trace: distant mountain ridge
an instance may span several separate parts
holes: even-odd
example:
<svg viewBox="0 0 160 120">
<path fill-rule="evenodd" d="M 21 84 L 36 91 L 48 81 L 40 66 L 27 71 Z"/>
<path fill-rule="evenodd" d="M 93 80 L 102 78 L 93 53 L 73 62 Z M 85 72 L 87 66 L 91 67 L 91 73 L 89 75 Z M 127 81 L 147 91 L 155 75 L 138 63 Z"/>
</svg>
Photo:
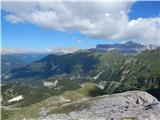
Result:
<svg viewBox="0 0 160 120">
<path fill-rule="evenodd" d="M 142 45 L 142 44 L 131 41 L 130 41 L 120 44 L 119 43 L 115 44 L 97 44 L 96 48 L 90 49 L 92 51 L 102 52 L 106 52 L 112 50 L 118 50 L 119 52 L 128 54 L 139 53 L 142 51 L 146 50 L 147 49 L 154 49 L 158 48 L 158 46 L 152 45 Z"/>
<path fill-rule="evenodd" d="M 79 48 L 74 47 L 70 46 L 72 47 L 65 47 L 51 48 L 37 50 L 33 50 L 21 49 L 7 48 L 5 48 L 1 49 L 1 55 L 16 54 L 66 54 L 75 52 L 79 50 Z"/>
<path fill-rule="evenodd" d="M 25 67 L 26 65 L 31 63 L 44 57 L 48 55 L 44 53 L 30 53 L 22 52 L 24 53 L 20 52 L 22 53 L 12 52 L 13 53 L 8 52 L 10 53 L 2 53 L 1 58 L 1 69 L 2 67 L 1 73 L 3 74 L 10 71 L 11 70 L 17 68 L 15 69 Z"/>
<path fill-rule="evenodd" d="M 72 53 L 77 51 L 79 49 L 74 47 L 68 47 L 66 48 L 62 47 L 58 47 L 60 48 L 55 48 L 42 50 L 38 51 L 37 49 L 37 51 L 33 50 L 17 49 L 8 49 L 4 48 L 6 49 L 1 49 L 1 61 L 2 65 L 1 66 L 2 68 L 1 73 L 3 74 L 9 71 L 10 70 L 24 67 L 29 64 L 35 61 L 39 60 L 44 57 L 50 54 L 62 55 Z"/>
<path fill-rule="evenodd" d="M 124 43 L 108 44 L 98 44 L 97 43 L 96 48 L 90 48 L 88 49 L 89 51 L 100 52 L 105 52 L 113 50 L 116 50 L 122 53 L 135 53 L 139 52 L 138 53 L 147 49 L 148 49 L 152 50 L 157 48 L 160 47 L 160 46 L 156 45 L 148 44 L 150 45 L 145 45 L 131 41 L 129 41 Z M 1 55 L 12 54 L 61 54 L 59 55 L 64 54 L 74 53 L 74 52 L 86 50 L 86 49 L 81 49 L 74 47 L 60 47 L 56 48 L 49 48 L 42 50 L 37 51 L 33 50 L 14 49 L 5 49 L 7 48 L 1 49 Z"/>
</svg>

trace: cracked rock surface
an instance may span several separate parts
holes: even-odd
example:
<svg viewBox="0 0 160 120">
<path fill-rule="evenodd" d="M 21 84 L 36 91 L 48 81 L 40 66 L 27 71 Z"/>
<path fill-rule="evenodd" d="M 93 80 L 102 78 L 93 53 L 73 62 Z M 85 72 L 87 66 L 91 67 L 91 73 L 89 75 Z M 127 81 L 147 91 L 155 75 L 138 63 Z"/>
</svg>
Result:
<svg viewBox="0 0 160 120">
<path fill-rule="evenodd" d="M 75 109 L 67 111 L 69 112 L 63 113 L 54 113 L 46 116 L 42 116 L 37 120 L 160 120 L 160 104 L 158 100 L 151 95 L 143 91 L 127 91 L 129 92 L 117 93 L 119 94 L 106 95 L 93 98 L 75 102 L 75 101 L 68 104 L 63 104 L 63 108 L 65 109 L 66 107 L 71 108 L 69 107 L 74 107 L 80 104 L 81 105 L 81 109 Z"/>
</svg>

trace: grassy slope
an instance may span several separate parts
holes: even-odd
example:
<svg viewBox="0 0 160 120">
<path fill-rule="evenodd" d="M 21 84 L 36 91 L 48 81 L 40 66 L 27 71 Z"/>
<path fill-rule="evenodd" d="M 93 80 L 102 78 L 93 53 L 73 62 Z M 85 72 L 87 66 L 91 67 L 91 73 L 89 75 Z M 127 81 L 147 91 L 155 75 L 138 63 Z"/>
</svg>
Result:
<svg viewBox="0 0 160 120">
<path fill-rule="evenodd" d="M 62 94 L 58 96 L 51 97 L 39 103 L 33 104 L 27 107 L 24 107 L 20 109 L 22 110 L 14 111 L 7 111 L 3 109 L 2 110 L 2 117 L 6 119 L 8 117 L 9 120 L 21 120 L 25 117 L 26 118 L 35 118 L 39 116 L 38 113 L 44 110 L 49 110 L 48 114 L 50 114 L 56 111 L 63 112 L 70 110 L 67 107 L 64 111 L 60 106 L 64 103 L 70 103 L 71 100 L 72 101 L 77 100 L 81 98 L 86 98 L 94 96 L 102 95 L 103 94 L 103 90 L 102 90 L 95 85 L 96 84 L 90 83 L 86 83 L 82 88 L 72 91 L 67 91 Z M 65 100 L 70 100 L 70 101 L 66 101 L 62 100 L 65 98 Z M 10 114 L 11 113 L 13 114 Z"/>
<path fill-rule="evenodd" d="M 160 49 L 149 51 L 151 50 L 147 50 L 135 56 L 128 59 L 127 60 L 123 65 L 121 71 L 122 69 L 121 75 L 119 81 L 114 80 L 116 79 L 111 79 L 108 83 L 105 88 L 108 93 L 120 92 L 130 90 L 137 90 L 135 89 L 147 90 L 160 88 Z"/>
<path fill-rule="evenodd" d="M 61 79 L 63 78 L 59 79 L 58 80 L 58 83 L 56 87 L 61 87 L 61 89 L 55 89 L 54 87 L 50 87 L 52 88 L 42 86 L 36 87 L 28 85 L 21 85 L 15 84 L 9 83 L 11 84 L 2 85 L 2 105 L 12 105 L 22 107 L 28 106 L 35 103 L 39 102 L 50 97 L 51 96 L 58 95 L 68 90 L 74 90 L 80 88 L 80 86 L 74 81 L 72 81 L 68 79 Z M 16 102 L 8 103 L 7 101 L 19 95 L 21 95 L 25 98 L 23 100 Z M 51 79 L 47 81 L 53 81 L 53 83 L 56 79 L 57 81 L 56 77 L 55 79 L 51 78 Z"/>
</svg>

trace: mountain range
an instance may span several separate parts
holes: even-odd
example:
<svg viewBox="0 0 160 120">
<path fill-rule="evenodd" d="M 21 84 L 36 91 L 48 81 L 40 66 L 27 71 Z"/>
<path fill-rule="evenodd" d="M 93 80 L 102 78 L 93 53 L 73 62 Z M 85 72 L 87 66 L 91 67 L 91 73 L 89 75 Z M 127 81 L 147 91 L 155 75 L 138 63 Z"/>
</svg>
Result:
<svg viewBox="0 0 160 120">
<path fill-rule="evenodd" d="M 136 43 L 132 41 L 130 41 L 120 44 L 119 43 L 115 44 L 98 44 L 96 47 L 96 48 L 89 49 L 92 51 L 101 52 L 106 52 L 112 50 L 116 50 L 124 54 L 130 54 L 139 53 L 147 49 L 151 49 L 150 50 L 158 48 L 158 46 L 154 45 L 143 45 L 139 43 Z"/>
<path fill-rule="evenodd" d="M 72 53 L 78 50 L 78 48 L 74 47 L 69 47 L 67 48 L 61 47 L 57 48 L 53 48 L 42 50 L 37 51 L 33 50 L 29 50 L 13 49 L 2 49 L 1 51 L 1 55 L 2 61 L 1 59 L 2 65 L 2 69 L 1 73 L 3 74 L 11 70 L 11 69 L 20 68 L 24 67 L 29 64 L 46 56 L 50 54 L 62 55 L 65 54 Z"/>
<path fill-rule="evenodd" d="M 149 92 L 160 100 L 160 96 L 159 92 L 160 88 L 160 47 L 154 47 L 154 49 L 149 49 L 145 46 L 137 43 L 131 42 L 127 42 L 129 43 L 110 45 L 97 45 L 96 49 L 81 50 L 68 54 L 56 55 L 58 54 L 50 54 L 46 56 L 25 65 L 20 68 L 15 68 L 7 72 L 2 75 L 2 105 L 7 106 L 24 107 L 36 104 L 40 102 L 50 98 L 52 96 L 63 95 L 67 95 L 68 100 L 74 99 L 78 99 L 84 96 L 92 97 L 106 94 L 110 94 L 134 90 L 143 90 Z M 18 95 L 22 97 L 22 100 L 13 102 L 7 102 L 18 96 Z M 134 50 L 134 52 L 130 51 Z"/>
<path fill-rule="evenodd" d="M 7 53 L 2 52 L 1 59 L 1 61 L 2 65 L 1 63 L 2 72 L 1 70 L 2 75 L 8 72 L 12 69 L 17 68 L 21 68 L 26 66 L 26 65 L 31 63 L 44 57 L 48 54 L 46 53 L 24 53 L 26 52 L 21 53 L 17 52 L 12 53 L 8 52 L 10 53 L 7 52 Z"/>
<path fill-rule="evenodd" d="M 2 74 L 6 73 L 7 72 L 12 69 L 25 67 L 27 65 L 37 60 L 40 60 L 41 58 L 46 56 L 50 54 L 62 55 L 72 53 L 78 51 L 86 51 L 84 50 L 78 50 L 78 48 L 72 47 L 67 48 L 59 47 L 60 48 L 47 49 L 43 51 L 30 51 L 26 50 L 12 49 L 2 49 L 1 53 L 2 55 Z M 99 44 L 95 47 L 97 48 L 88 49 L 88 51 L 95 52 L 101 52 L 101 53 L 115 50 L 118 51 L 123 54 L 136 54 L 147 49 L 151 49 L 150 50 L 158 48 L 158 46 L 152 45 L 147 45 L 147 46 L 137 43 L 130 41 L 122 44 Z"/>
</svg>

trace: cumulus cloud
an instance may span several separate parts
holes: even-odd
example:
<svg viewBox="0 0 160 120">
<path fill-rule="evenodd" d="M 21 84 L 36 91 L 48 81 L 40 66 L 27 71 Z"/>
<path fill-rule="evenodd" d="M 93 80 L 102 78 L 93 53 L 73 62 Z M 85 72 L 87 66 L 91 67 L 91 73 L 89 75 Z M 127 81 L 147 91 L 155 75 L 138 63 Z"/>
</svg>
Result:
<svg viewBox="0 0 160 120">
<path fill-rule="evenodd" d="M 50 1 L 45 2 L 39 1 L 33 2 L 2 2 L 2 9 L 10 14 L 5 16 L 6 20 L 15 23 L 27 22 L 38 25 L 43 27 L 57 30 L 62 31 L 79 31 L 81 34 L 96 38 L 119 40 L 131 40 L 142 43 L 147 44 L 159 44 L 160 36 L 159 37 L 160 17 L 152 18 L 140 18 L 133 20 L 129 20 L 128 14 L 131 10 L 131 7 L 134 3 L 134 1 L 116 2 L 115 1 L 105 2 L 103 1 L 99 2 L 93 1 L 95 2 L 87 1 L 89 2 L 77 1 L 79 2 L 71 1 L 56 2 Z"/>
</svg>

